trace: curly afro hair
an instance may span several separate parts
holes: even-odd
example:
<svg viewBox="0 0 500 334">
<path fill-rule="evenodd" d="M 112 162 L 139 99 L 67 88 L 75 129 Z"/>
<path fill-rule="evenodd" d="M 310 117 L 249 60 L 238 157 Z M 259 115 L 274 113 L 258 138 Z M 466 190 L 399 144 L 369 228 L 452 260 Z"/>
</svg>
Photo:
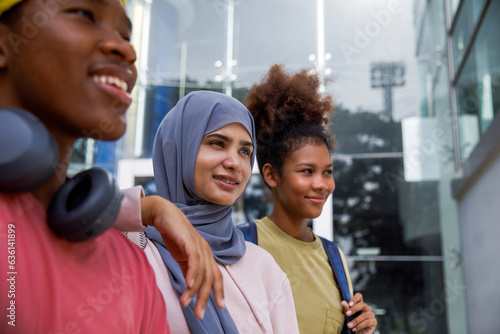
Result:
<svg viewBox="0 0 500 334">
<path fill-rule="evenodd" d="M 338 143 L 328 128 L 329 118 L 333 113 L 333 98 L 329 95 L 323 95 L 319 92 L 320 80 L 316 74 L 310 74 L 305 70 L 295 73 L 287 72 L 282 65 L 273 65 L 261 81 L 253 85 L 247 94 L 245 100 L 245 104 L 254 117 L 256 130 L 257 144 L 257 158 L 259 169 L 262 173 L 262 166 L 268 162 L 281 176 L 285 159 L 295 151 L 307 144 L 320 145 L 324 144 L 332 155 Z"/>
</svg>

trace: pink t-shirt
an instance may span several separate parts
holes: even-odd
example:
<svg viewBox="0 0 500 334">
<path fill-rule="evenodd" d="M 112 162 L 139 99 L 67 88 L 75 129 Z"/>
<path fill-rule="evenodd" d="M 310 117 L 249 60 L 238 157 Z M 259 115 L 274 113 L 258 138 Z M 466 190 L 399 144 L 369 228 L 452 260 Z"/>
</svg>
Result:
<svg viewBox="0 0 500 334">
<path fill-rule="evenodd" d="M 0 333 L 132 333 L 169 333 L 164 301 L 157 287 L 154 274 L 142 250 L 128 240 L 118 231 L 111 229 L 99 237 L 85 242 L 71 243 L 57 237 L 46 224 L 46 212 L 30 193 L 16 194 L 0 193 Z"/>
</svg>

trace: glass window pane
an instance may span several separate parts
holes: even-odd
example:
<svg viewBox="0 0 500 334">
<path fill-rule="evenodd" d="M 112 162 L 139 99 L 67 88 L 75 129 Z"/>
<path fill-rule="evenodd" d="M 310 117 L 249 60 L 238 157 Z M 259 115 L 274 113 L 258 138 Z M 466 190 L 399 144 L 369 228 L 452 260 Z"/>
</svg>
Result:
<svg viewBox="0 0 500 334">
<path fill-rule="evenodd" d="M 279 63 L 286 64 L 287 68 L 294 70 L 300 69 L 308 66 L 308 57 L 316 52 L 316 25 L 316 6 L 307 1 L 294 0 L 254 1 L 245 1 L 237 0 L 235 10 L 236 15 L 235 46 L 235 56 L 238 61 L 239 70 L 238 74 L 237 85 L 249 87 L 263 76 L 272 64 Z"/>
<path fill-rule="evenodd" d="M 474 57 L 470 56 L 466 62 L 456 86 L 457 103 L 459 122 L 460 146 L 461 157 L 462 161 L 466 160 L 479 140 L 480 135 L 479 128 L 479 121 L 478 112 L 479 102 L 477 88 L 477 82 L 474 70 Z"/>
<path fill-rule="evenodd" d="M 252 174 L 243 196 L 233 207 L 233 223 L 236 225 L 261 219 L 269 214 L 272 208 L 273 203 L 271 190 L 266 186 L 260 174 Z"/>
<path fill-rule="evenodd" d="M 450 7 L 451 15 L 452 19 L 454 17 L 456 13 L 461 0 L 450 0 Z M 462 0 L 464 1 L 466 0 Z"/>
<path fill-rule="evenodd" d="M 334 236 L 336 241 L 347 255 L 362 255 L 367 253 L 384 256 L 417 255 L 432 255 L 439 256 L 441 252 L 439 216 L 438 182 L 434 180 L 416 182 L 407 179 L 404 170 L 405 160 L 393 158 L 373 159 L 337 158 L 334 162 L 334 176 L 336 183 L 336 188 L 333 195 Z"/>
<path fill-rule="evenodd" d="M 481 120 L 481 133 L 485 132 L 496 114 L 500 108 L 500 45 L 498 42 L 500 31 L 500 22 L 497 16 L 500 10 L 500 2 L 494 0 L 490 5 L 487 13 L 482 23 L 475 42 L 474 51 L 476 62 L 478 96 Z"/>
<path fill-rule="evenodd" d="M 473 22 L 474 26 L 477 22 L 477 20 L 481 12 L 486 1 L 484 0 L 470 0 L 472 3 Z"/>
<path fill-rule="evenodd" d="M 339 142 L 339 146 L 337 150 L 337 154 L 359 154 L 370 153 L 372 154 L 392 152 L 396 154 L 400 153 L 402 149 L 400 122 L 388 122 L 382 119 L 378 114 L 370 112 L 362 112 L 356 113 L 343 108 L 342 106 L 336 106 L 336 114 L 333 119 L 333 132 Z M 361 120 L 364 126 L 359 126 Z M 362 114 L 362 120 L 359 118 Z"/>
<path fill-rule="evenodd" d="M 214 83 L 214 78 L 222 70 L 214 65 L 216 61 L 224 61 L 225 37 L 226 8 L 218 2 L 199 1 L 193 2 L 184 2 L 184 7 L 175 2 L 161 1 L 152 1 L 151 16 L 150 41 L 151 50 L 148 61 L 148 69 L 149 79 L 155 83 L 175 83 L 177 87 L 180 81 L 187 81 L 187 85 L 210 83 Z"/>
<path fill-rule="evenodd" d="M 452 34 L 453 50 L 453 54 L 455 69 L 458 67 L 463 59 L 466 47 L 470 37 L 472 29 L 470 23 L 470 12 L 468 2 L 465 2 L 460 8 L 454 30 Z"/>
<path fill-rule="evenodd" d="M 363 298 L 371 306 L 377 318 L 378 324 L 377 329 L 382 333 L 448 333 L 446 322 L 446 311 L 447 305 L 457 299 L 466 287 L 455 284 L 450 284 L 445 288 L 443 282 L 442 265 L 440 261 L 429 262 L 411 261 L 380 262 L 374 261 L 350 261 L 348 256 L 350 273 L 355 291 L 363 291 Z M 398 298 L 394 296 L 405 296 Z"/>
<path fill-rule="evenodd" d="M 422 13 L 426 6 L 417 6 L 407 2 L 357 1 L 325 1 L 324 19 L 325 43 L 325 73 L 333 81 L 325 88 L 333 94 L 337 107 L 357 111 L 368 111 L 374 114 L 382 114 L 387 119 L 397 120 L 417 112 L 418 97 L 415 93 L 418 89 L 418 83 L 415 34 L 417 29 L 415 11 Z M 377 143 L 373 143 L 374 151 L 399 152 L 398 147 L 376 147 Z M 339 150 L 346 152 L 343 142 Z M 351 131 L 346 126 L 342 130 Z M 357 153 L 351 149 L 348 153 Z"/>
</svg>

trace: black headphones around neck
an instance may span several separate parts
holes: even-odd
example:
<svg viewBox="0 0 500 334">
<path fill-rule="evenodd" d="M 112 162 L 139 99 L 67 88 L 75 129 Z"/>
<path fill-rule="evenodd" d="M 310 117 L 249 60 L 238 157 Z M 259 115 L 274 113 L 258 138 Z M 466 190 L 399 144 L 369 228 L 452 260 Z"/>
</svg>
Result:
<svg viewBox="0 0 500 334">
<path fill-rule="evenodd" d="M 0 109 L 0 191 L 15 193 L 30 191 L 40 186 L 50 178 L 58 167 L 59 151 L 55 139 L 39 120 L 32 113 L 16 108 Z M 97 236 L 103 233 L 114 224 L 119 212 L 123 195 L 109 172 L 99 168 L 93 168 L 82 172 L 67 180 L 54 196 L 47 211 L 47 220 L 51 229 L 59 236 L 73 242 L 84 241 Z"/>
</svg>

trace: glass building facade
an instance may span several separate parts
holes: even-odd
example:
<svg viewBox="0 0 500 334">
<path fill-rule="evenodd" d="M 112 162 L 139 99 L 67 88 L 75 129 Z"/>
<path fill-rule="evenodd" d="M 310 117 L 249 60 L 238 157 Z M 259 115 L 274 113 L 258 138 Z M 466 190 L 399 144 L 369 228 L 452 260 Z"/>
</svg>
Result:
<svg viewBox="0 0 500 334">
<path fill-rule="evenodd" d="M 500 172 L 498 160 L 500 124 L 497 114 L 500 107 L 500 0 L 318 0 L 314 1 L 294 0 L 129 0 L 127 9 L 134 25 L 133 41 L 138 53 L 139 80 L 134 91 L 134 103 L 128 114 L 129 128 L 124 139 L 114 143 L 78 142 L 73 166 L 101 165 L 114 172 L 122 187 L 141 184 L 149 194 L 155 192 L 150 163 L 153 139 L 160 121 L 181 97 L 193 90 L 212 90 L 225 93 L 243 101 L 247 90 L 277 62 L 294 71 L 304 69 L 318 73 L 326 79 L 325 92 L 333 94 L 336 107 L 332 128 L 339 143 L 334 159 L 335 190 L 322 216 L 310 223 L 317 233 L 335 241 L 346 254 L 355 291 L 361 292 L 378 317 L 378 333 L 476 333 L 481 326 L 492 326 L 484 333 L 495 333 L 499 320 L 475 310 L 481 308 L 480 297 L 499 296 L 498 289 L 476 288 L 476 276 L 470 273 L 483 268 L 474 259 L 483 254 L 474 247 L 471 235 L 477 230 L 466 224 L 486 198 L 472 193 L 477 178 L 489 181 L 488 170 Z M 242 200 L 235 205 L 234 220 L 237 224 L 266 215 L 272 203 L 259 175 L 255 172 Z M 500 272 L 490 270 L 485 273 L 497 279 Z M 481 230 L 491 231 L 490 219 Z M 483 311 L 492 302 L 483 300 Z"/>
</svg>

